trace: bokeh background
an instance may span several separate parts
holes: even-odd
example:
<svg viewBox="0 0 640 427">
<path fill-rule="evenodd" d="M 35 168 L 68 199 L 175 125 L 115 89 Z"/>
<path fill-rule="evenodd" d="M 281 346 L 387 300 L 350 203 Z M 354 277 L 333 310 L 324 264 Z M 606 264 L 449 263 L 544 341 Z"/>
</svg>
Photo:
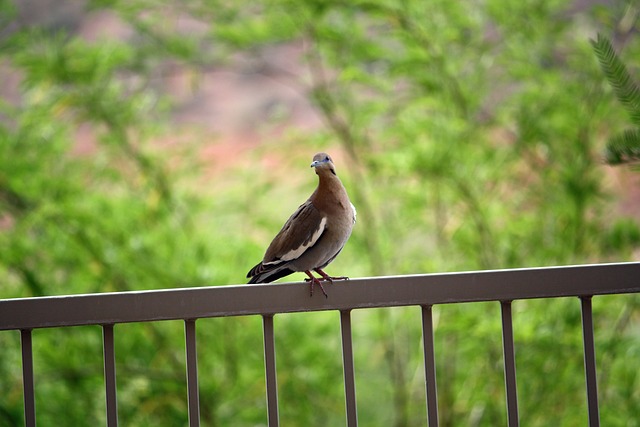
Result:
<svg viewBox="0 0 640 427">
<path fill-rule="evenodd" d="M 240 284 L 288 216 L 313 190 L 317 179 L 308 166 L 314 152 L 329 151 L 359 213 L 350 243 L 328 271 L 353 277 L 640 260 L 640 174 L 632 168 L 607 166 L 603 152 L 607 139 L 628 127 L 629 119 L 603 75 L 590 42 L 599 32 L 609 38 L 632 75 L 640 79 L 639 5 L 634 1 L 614 0 L 436 0 L 292 1 L 0 0 L 0 298 Z M 550 301 L 517 301 L 513 307 L 521 423 L 528 426 L 579 426 L 587 423 L 578 299 Z M 469 304 L 434 307 L 441 426 L 492 426 L 505 424 L 499 304 Z M 353 318 L 359 418 L 363 426 L 417 426 L 426 424 L 419 308 L 355 311 Z M 338 312 L 275 316 L 281 423 L 288 426 L 329 426 L 345 424 Z M 126 426 L 174 426 L 187 424 L 183 329 L 181 321 L 116 326 L 119 421 Z M 201 419 L 204 426 L 266 426 L 261 320 L 257 317 L 198 320 Z M 87 426 L 105 423 L 100 327 L 34 331 L 37 417 L 41 425 Z M 640 426 L 640 300 L 636 295 L 594 299 L 602 424 L 609 426 Z M 0 332 L 0 427 L 23 424 L 19 333 Z"/>
</svg>

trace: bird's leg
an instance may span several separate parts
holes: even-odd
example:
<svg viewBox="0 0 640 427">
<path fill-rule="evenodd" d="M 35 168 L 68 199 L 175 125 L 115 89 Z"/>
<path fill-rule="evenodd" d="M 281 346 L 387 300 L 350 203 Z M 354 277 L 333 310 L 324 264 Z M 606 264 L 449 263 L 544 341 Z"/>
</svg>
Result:
<svg viewBox="0 0 640 427">
<path fill-rule="evenodd" d="M 322 270 L 318 268 L 319 269 L 314 269 L 314 271 L 321 275 L 324 280 L 329 282 L 331 283 L 335 280 L 349 280 L 349 278 L 345 276 L 334 277 L 330 276 L 327 274 Z"/>
<path fill-rule="evenodd" d="M 320 288 L 326 299 L 328 296 L 322 285 L 321 281 L 317 278 L 313 276 L 314 275 L 308 270 L 304 272 L 309 276 L 309 278 L 304 280 L 310 282 L 310 295 L 313 296 L 314 283 L 315 284 L 317 284 Z"/>
</svg>

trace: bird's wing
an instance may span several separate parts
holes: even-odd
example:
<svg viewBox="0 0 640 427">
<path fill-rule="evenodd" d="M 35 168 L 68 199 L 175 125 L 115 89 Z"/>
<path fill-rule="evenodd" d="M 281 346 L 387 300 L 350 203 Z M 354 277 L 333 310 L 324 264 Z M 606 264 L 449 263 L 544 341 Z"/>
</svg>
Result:
<svg viewBox="0 0 640 427">
<path fill-rule="evenodd" d="M 276 236 L 268 248 L 262 263 L 264 265 L 277 264 L 297 259 L 307 250 L 315 244 L 326 229 L 327 218 L 318 211 L 310 200 L 309 200 L 298 208 L 294 214 L 289 218 L 281 230 Z"/>
</svg>

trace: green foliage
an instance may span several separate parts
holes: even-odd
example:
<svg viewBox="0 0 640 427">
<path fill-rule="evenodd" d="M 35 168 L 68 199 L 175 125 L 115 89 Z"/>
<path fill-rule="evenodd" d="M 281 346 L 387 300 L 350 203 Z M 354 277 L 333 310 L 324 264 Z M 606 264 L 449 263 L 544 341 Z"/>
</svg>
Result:
<svg viewBox="0 0 640 427">
<path fill-rule="evenodd" d="M 640 88 L 633 81 L 625 65 L 619 58 L 609 40 L 599 33 L 597 39 L 591 43 L 601 67 L 607 79 L 612 86 L 618 99 L 627 110 L 632 122 L 636 125 L 640 126 Z"/>
<path fill-rule="evenodd" d="M 597 39 L 591 43 L 601 67 L 607 79 L 613 88 L 616 96 L 628 113 L 632 124 L 640 127 L 640 88 L 632 79 L 625 65 L 616 53 L 610 41 L 599 33 Z M 640 128 L 625 130 L 622 134 L 613 136 L 608 142 L 605 155 L 606 161 L 612 165 L 633 162 L 640 160 Z"/>
<path fill-rule="evenodd" d="M 606 94 L 586 35 L 619 19 L 616 8 L 568 12 L 563 1 L 485 2 L 360 1 L 352 2 L 269 0 L 258 2 L 189 1 L 184 3 L 104 0 L 90 3 L 91 10 L 115 13 L 132 33 L 128 39 L 85 40 L 76 35 L 39 26 L 23 27 L 1 40 L 1 63 L 20 75 L 19 102 L 0 101 L 0 275 L 2 298 L 240 283 L 284 219 L 315 185 L 311 176 L 300 185 L 263 166 L 235 167 L 204 182 L 198 151 L 208 136 L 184 146 L 159 147 L 153 139 L 181 132 L 170 118 L 173 101 L 153 79 L 168 62 L 197 74 L 216 67 L 234 67 L 237 55 L 256 59 L 274 45 L 288 43 L 303 47 L 302 70 L 288 82 L 312 103 L 326 126 L 315 131 L 295 130 L 249 155 L 255 160 L 269 152 L 286 169 L 295 170 L 319 149 L 346 154 L 338 169 L 360 214 L 354 236 L 331 268 L 355 276 L 531 266 L 630 259 L 640 240 L 636 221 L 616 215 L 597 152 L 620 122 L 620 113 Z M 578 301 L 519 301 L 513 304 L 521 418 L 525 425 L 580 425 L 586 422 Z M 441 425 L 504 425 L 505 413 L 498 303 L 434 307 Z M 353 318 L 359 415 L 363 425 L 423 426 L 426 420 L 419 309 L 411 308 L 355 311 Z M 334 312 L 275 316 L 282 422 L 291 425 L 340 425 L 344 414 L 338 317 Z M 187 420 L 183 327 L 179 321 L 115 327 L 120 422 L 125 425 L 182 425 Z M 251 426 L 265 424 L 261 321 L 255 317 L 197 320 L 202 422 L 206 425 Z M 55 426 L 63 415 L 69 425 L 104 424 L 99 328 L 35 331 L 34 335 L 38 422 Z M 603 425 L 626 425 L 638 417 L 638 299 L 622 296 L 594 299 Z M 0 426 L 22 424 L 19 335 L 0 333 Z M 638 94 L 624 67 L 600 37 L 594 44 L 624 97 L 623 108 L 636 110 Z M 614 150 L 619 160 L 634 159 L 634 130 Z M 200 30 L 186 33 L 177 24 L 182 17 L 198 22 Z M 80 130 L 93 136 L 87 146 L 78 146 L 74 138 Z M 1 2 L 2 21 L 16 15 L 12 4 Z"/>
<path fill-rule="evenodd" d="M 605 154 L 606 162 L 612 165 L 634 162 L 640 160 L 640 129 L 629 129 L 618 135 L 613 136 L 608 142 Z"/>
</svg>

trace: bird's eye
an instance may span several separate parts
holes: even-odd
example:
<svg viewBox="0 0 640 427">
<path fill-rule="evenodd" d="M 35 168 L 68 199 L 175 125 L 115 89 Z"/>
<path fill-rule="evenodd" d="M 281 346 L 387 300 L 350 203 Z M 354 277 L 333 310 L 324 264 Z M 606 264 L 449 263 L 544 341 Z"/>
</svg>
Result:
<svg viewBox="0 0 640 427">
<path fill-rule="evenodd" d="M 330 160 L 329 156 L 326 156 L 324 160 L 326 162 L 330 161 Z"/>
</svg>

